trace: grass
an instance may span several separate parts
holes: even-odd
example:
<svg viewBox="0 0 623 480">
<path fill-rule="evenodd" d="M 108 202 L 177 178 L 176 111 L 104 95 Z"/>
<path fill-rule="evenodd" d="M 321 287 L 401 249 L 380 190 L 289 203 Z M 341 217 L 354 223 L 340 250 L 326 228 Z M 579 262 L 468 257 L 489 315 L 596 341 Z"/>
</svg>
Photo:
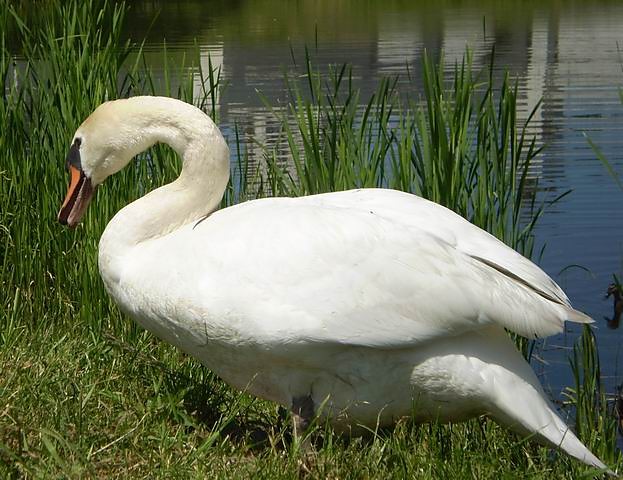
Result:
<svg viewBox="0 0 623 480">
<path fill-rule="evenodd" d="M 252 478 L 486 478 L 490 477 L 589 478 L 591 470 L 568 458 L 523 440 L 483 418 L 455 425 L 413 425 L 407 421 L 363 439 L 345 439 L 320 426 L 318 459 L 305 468 L 274 405 L 233 390 L 193 360 L 141 330 L 117 310 L 104 291 L 97 268 L 97 241 L 110 217 L 125 204 L 176 176 L 180 166 L 168 147 L 155 147 L 106 183 L 82 226 L 70 232 L 54 221 L 67 184 L 63 163 L 73 130 L 94 107 L 106 99 L 165 89 L 172 96 L 195 101 L 214 114 L 220 73 L 210 67 L 203 92 L 193 92 L 191 78 L 156 85 L 138 48 L 120 41 L 126 6 L 112 1 L 45 2 L 46 22 L 28 21 L 6 1 L 0 5 L 0 79 L 3 89 L 0 113 L 0 372 L 0 478 L 142 478 Z M 383 79 L 371 99 L 361 98 L 346 65 L 324 75 L 316 72 L 308 55 L 304 81 L 286 77 L 291 99 L 287 109 L 269 108 L 279 121 L 292 163 L 284 165 L 274 148 L 265 145 L 266 174 L 251 171 L 245 152 L 246 141 L 235 129 L 235 175 L 223 201 L 225 205 L 262 195 L 296 195 L 363 186 L 388 186 L 418 193 L 450 207 L 530 256 L 533 228 L 543 211 L 528 180 L 529 166 L 540 150 L 525 134 L 525 125 L 517 125 L 516 88 L 507 80 L 495 88 L 490 77 L 476 78 L 468 59 L 454 71 L 451 85 L 437 64 L 425 59 L 425 87 L 420 98 L 404 98 L 395 79 Z M 577 378 L 569 397 L 578 408 L 578 433 L 612 467 L 621 466 L 614 425 L 600 387 L 596 347 L 587 330 L 578 345 L 572 365 Z M 5 31 L 17 32 L 27 64 L 15 70 L 5 44 Z"/>
<path fill-rule="evenodd" d="M 619 454 L 616 445 L 617 431 L 618 425 L 611 420 L 615 418 L 614 403 L 609 401 L 600 379 L 600 363 L 594 331 L 588 326 L 584 326 L 583 333 L 574 346 L 570 361 L 574 379 L 575 387 L 568 387 L 565 394 L 575 408 L 576 430 L 580 438 L 592 447 L 593 452 L 605 461 L 615 461 Z"/>
</svg>

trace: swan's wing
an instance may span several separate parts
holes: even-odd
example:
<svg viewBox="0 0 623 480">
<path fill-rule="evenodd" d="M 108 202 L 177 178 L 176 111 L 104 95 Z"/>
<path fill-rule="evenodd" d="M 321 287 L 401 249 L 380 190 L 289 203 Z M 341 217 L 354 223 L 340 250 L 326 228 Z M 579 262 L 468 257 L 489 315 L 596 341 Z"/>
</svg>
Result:
<svg viewBox="0 0 623 480">
<path fill-rule="evenodd" d="M 468 222 L 453 211 L 440 205 L 417 196 L 393 190 L 381 189 L 365 189 L 342 192 L 336 195 L 345 205 L 354 204 L 359 208 L 372 210 L 389 218 L 397 218 L 402 222 L 427 232 L 453 246 L 458 250 L 469 255 L 506 274 L 511 276 L 556 302 L 571 306 L 568 298 L 561 288 L 538 266 L 485 231 Z M 323 205 L 334 203 L 336 199 L 329 195 L 318 195 L 310 198 Z"/>
<path fill-rule="evenodd" d="M 413 196 L 395 197 L 385 204 L 377 199 L 373 208 L 368 208 L 367 199 L 351 194 L 351 198 L 317 198 L 255 202 L 216 214 L 197 229 L 198 246 L 202 237 L 211 239 L 209 245 L 201 246 L 193 257 L 195 264 L 207 254 L 210 271 L 220 264 L 221 272 L 209 278 L 198 278 L 206 311 L 217 312 L 252 330 L 254 338 L 266 344 L 334 343 L 389 348 L 400 348 L 443 336 L 452 335 L 496 324 L 530 338 L 546 336 L 562 331 L 564 320 L 585 320 L 581 313 L 573 311 L 560 290 L 545 273 L 501 243 L 458 217 L 442 217 L 448 211 L 429 202 L 420 207 L 424 214 L 414 213 L 401 202 L 411 202 Z M 461 240 L 471 248 L 484 245 L 477 255 L 461 247 Z M 406 220 L 401 213 L 403 208 L 411 212 Z M 531 276 L 520 276 L 526 270 Z"/>
</svg>

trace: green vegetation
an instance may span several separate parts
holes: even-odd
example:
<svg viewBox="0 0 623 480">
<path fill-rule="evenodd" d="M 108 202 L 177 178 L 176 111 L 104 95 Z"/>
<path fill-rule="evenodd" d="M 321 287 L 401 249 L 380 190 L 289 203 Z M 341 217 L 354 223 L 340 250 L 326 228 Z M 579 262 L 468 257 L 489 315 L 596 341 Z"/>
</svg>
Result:
<svg viewBox="0 0 623 480">
<path fill-rule="evenodd" d="M 68 182 L 62 165 L 74 130 L 96 105 L 107 99 L 162 89 L 187 101 L 193 98 L 191 78 L 181 79 L 179 89 L 171 93 L 171 78 L 157 86 L 136 49 L 119 41 L 126 6 L 105 1 L 46 2 L 47 22 L 26 21 L 5 2 L 0 5 L 0 202 L 0 373 L 0 478 L 100 477 L 230 478 L 488 478 L 492 477 L 591 478 L 591 470 L 569 458 L 519 438 L 484 418 L 453 425 L 413 425 L 407 421 L 363 439 L 344 439 L 321 427 L 318 432 L 318 456 L 312 464 L 303 463 L 275 406 L 233 390 L 196 362 L 141 330 L 112 304 L 99 281 L 96 244 L 109 218 L 125 204 L 176 176 L 180 166 L 169 148 L 157 146 L 107 182 L 81 226 L 70 232 L 54 220 Z M 528 255 L 532 248 L 531 232 L 542 211 L 527 178 L 530 162 L 540 150 L 516 123 L 516 90 L 506 81 L 496 90 L 489 78 L 475 79 L 468 59 L 456 68 L 450 88 L 441 70 L 426 59 L 424 99 L 401 99 L 394 80 L 384 79 L 372 99 L 361 99 L 345 66 L 321 77 L 307 58 L 304 83 L 287 78 L 292 100 L 287 110 L 270 109 L 279 121 L 293 161 L 284 168 L 273 149 L 265 148 L 266 174 L 252 173 L 245 156 L 245 145 L 237 134 L 232 150 L 239 158 L 224 204 L 260 195 L 294 195 L 361 186 L 388 186 L 418 193 L 449 206 Z M 616 428 L 601 390 L 596 348 L 588 329 L 574 352 L 573 368 L 577 381 L 569 397 L 578 408 L 578 433 L 591 449 L 614 468 L 622 464 L 616 446 Z M 4 31 L 18 32 L 27 64 L 15 68 L 5 45 Z M 206 87 L 201 102 L 213 114 L 219 72 L 205 72 Z"/>
</svg>

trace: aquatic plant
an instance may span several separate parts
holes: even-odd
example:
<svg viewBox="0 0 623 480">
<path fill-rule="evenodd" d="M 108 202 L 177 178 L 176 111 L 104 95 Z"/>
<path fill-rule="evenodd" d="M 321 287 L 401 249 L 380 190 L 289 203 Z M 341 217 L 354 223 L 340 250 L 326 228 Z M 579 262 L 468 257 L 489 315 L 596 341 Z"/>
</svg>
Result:
<svg viewBox="0 0 623 480">
<path fill-rule="evenodd" d="M 594 332 L 590 326 L 584 326 L 582 334 L 573 347 L 573 351 L 570 361 L 574 379 L 574 386 L 567 388 L 564 394 L 574 408 L 576 432 L 588 446 L 593 447 L 605 462 L 614 461 L 620 456 L 620 452 L 617 448 L 618 425 L 614 410 L 614 401 L 608 398 L 603 386 L 600 376 L 601 371 L 598 350 Z"/>
</svg>

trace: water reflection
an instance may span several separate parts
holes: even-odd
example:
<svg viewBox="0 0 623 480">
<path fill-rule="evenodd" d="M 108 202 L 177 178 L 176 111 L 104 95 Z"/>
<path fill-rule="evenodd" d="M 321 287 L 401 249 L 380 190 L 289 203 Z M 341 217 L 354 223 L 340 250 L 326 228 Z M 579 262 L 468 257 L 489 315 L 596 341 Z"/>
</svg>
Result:
<svg viewBox="0 0 623 480">
<path fill-rule="evenodd" d="M 566 128 L 557 125 L 567 112 L 574 114 L 576 101 L 565 88 L 573 88 L 577 80 L 599 74 L 601 85 L 609 83 L 614 87 L 619 74 L 615 57 L 599 58 L 616 47 L 616 33 L 621 17 L 621 7 L 610 3 L 580 3 L 562 10 L 557 2 L 527 5 L 523 2 L 505 2 L 503 9 L 495 2 L 450 2 L 439 5 L 435 2 L 366 2 L 365 7 L 359 2 L 289 2 L 264 0 L 251 2 L 155 2 L 135 1 L 128 35 L 139 41 L 146 35 L 152 40 L 147 46 L 156 49 L 149 57 L 150 64 L 156 71 L 165 64 L 160 45 L 165 38 L 169 47 L 169 61 L 179 65 L 184 55 L 191 56 L 194 40 L 199 44 L 202 69 L 206 71 L 208 52 L 229 86 L 223 95 L 220 108 L 234 108 L 233 116 L 224 111 L 223 122 L 268 115 L 256 90 L 260 90 L 273 104 L 284 100 L 283 69 L 304 62 L 304 45 L 310 46 L 316 63 L 322 66 L 350 61 L 364 98 L 372 94 L 380 74 L 401 74 L 404 88 L 416 94 L 422 90 L 419 75 L 419 60 L 424 49 L 435 54 L 444 49 L 447 69 L 462 59 L 466 44 L 473 50 L 475 68 L 485 70 L 489 64 L 492 47 L 496 49 L 497 76 L 508 67 L 519 82 L 521 116 L 526 118 L 542 97 L 546 101 L 535 112 L 532 133 L 543 143 L 556 144 L 570 140 L 564 136 Z M 553 156 L 548 164 L 553 177 L 566 174 Z M 614 88 L 611 95 L 601 95 L 600 100 L 616 103 L 616 92 Z M 540 171 L 544 166 L 535 164 L 534 176 L 548 176 Z M 159 18 L 149 31 L 155 12 L 160 12 Z M 407 65 L 414 82 L 408 82 Z M 582 94 L 593 95 L 584 88 Z"/>
</svg>

